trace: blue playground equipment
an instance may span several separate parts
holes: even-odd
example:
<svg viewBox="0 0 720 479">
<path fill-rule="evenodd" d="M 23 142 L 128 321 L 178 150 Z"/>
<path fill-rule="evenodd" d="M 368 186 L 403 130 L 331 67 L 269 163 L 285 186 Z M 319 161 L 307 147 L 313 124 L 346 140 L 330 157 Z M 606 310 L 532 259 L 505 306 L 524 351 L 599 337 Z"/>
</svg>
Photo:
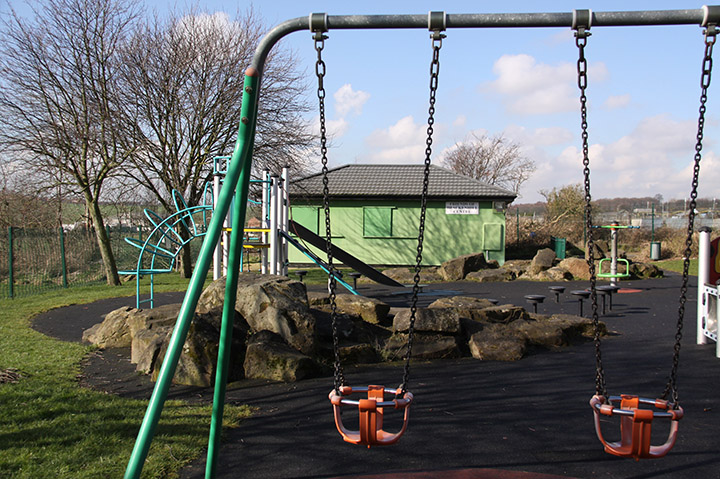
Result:
<svg viewBox="0 0 720 479">
<path fill-rule="evenodd" d="M 152 210 L 145 209 L 144 214 L 154 228 L 144 241 L 130 237 L 125 238 L 126 242 L 140 250 L 135 269 L 119 271 L 120 275 L 134 275 L 136 280 L 136 307 L 140 308 L 141 304 L 148 303 L 152 309 L 154 305 L 154 275 L 172 272 L 175 266 L 175 262 L 183 247 L 196 238 L 205 236 L 211 212 L 213 208 L 212 203 L 189 207 L 178 191 L 172 190 L 172 196 L 177 212 L 164 219 Z M 149 298 L 140 300 L 140 279 L 146 275 L 150 276 L 150 289 Z M 183 229 L 188 234 L 186 239 L 180 233 Z M 207 188 L 203 198 L 207 199 L 209 190 Z"/>
</svg>

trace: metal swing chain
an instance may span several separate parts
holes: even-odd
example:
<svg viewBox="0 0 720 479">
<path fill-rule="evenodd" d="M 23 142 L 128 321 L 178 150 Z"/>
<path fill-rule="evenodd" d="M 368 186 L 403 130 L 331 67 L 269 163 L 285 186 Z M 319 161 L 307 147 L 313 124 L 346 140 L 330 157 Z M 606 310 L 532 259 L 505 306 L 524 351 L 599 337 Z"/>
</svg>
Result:
<svg viewBox="0 0 720 479">
<path fill-rule="evenodd" d="M 425 228 L 425 223 L 429 177 L 431 162 L 434 125 L 435 104 L 440 64 L 439 55 L 444 35 L 436 31 L 432 36 L 432 43 L 433 55 L 430 67 L 430 91 L 428 115 L 428 122 L 425 154 L 420 216 L 418 235 L 418 239 L 413 289 L 410 311 L 410 318 L 406 350 L 404 372 L 399 396 L 405 395 L 410 375 L 410 365 L 414 335 L 414 327 L 418 309 L 417 305 L 420 288 L 420 276 Z"/>
<path fill-rule="evenodd" d="M 601 351 L 601 333 L 599 325 L 599 318 L 596 285 L 596 271 L 594 253 L 594 242 L 593 237 L 590 184 L 590 169 L 587 114 L 587 98 L 585 93 L 587 86 L 587 62 L 584 51 L 590 33 L 585 28 L 579 27 L 575 34 L 579 55 L 577 63 L 578 85 L 580 92 L 582 143 L 583 165 L 585 200 L 585 214 L 587 237 L 587 260 L 590 277 L 590 297 L 592 305 L 592 320 L 594 327 L 594 338 L 596 362 L 596 394 L 608 398 Z"/>
<path fill-rule="evenodd" d="M 322 57 L 322 51 L 324 47 L 324 40 L 329 38 L 321 32 L 316 32 L 314 36 L 317 59 L 315 68 L 318 81 L 317 95 L 319 102 L 320 132 L 320 147 L 322 167 L 323 199 L 323 207 L 325 215 L 326 250 L 329 273 L 329 295 L 331 310 L 331 318 L 334 359 L 334 391 L 339 395 L 341 386 L 345 384 L 345 380 L 339 353 L 339 337 L 337 321 L 336 287 L 335 270 L 333 263 L 330 216 L 327 147 L 327 135 L 325 111 L 325 99 L 326 93 L 323 82 L 326 71 L 326 67 Z"/>
<path fill-rule="evenodd" d="M 671 393 L 671 401 L 676 409 L 678 405 L 677 372 L 679 363 L 686 298 L 688 286 L 690 257 L 692 249 L 697 193 L 698 188 L 702 146 L 707 97 L 707 92 L 711 81 L 712 67 L 712 51 L 716 38 L 717 30 L 715 25 L 709 25 L 705 31 L 705 50 L 703 62 L 701 81 L 701 91 L 697 133 L 695 149 L 693 175 L 689 207 L 687 236 L 685 243 L 681 292 L 678 311 L 678 318 L 671 372 L 662 399 L 666 399 Z"/>
</svg>

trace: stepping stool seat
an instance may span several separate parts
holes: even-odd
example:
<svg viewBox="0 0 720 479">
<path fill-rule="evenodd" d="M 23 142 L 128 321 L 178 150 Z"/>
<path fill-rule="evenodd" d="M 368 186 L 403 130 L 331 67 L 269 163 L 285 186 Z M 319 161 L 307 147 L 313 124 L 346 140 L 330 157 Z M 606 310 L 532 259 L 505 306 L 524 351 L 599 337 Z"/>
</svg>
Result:
<svg viewBox="0 0 720 479">
<path fill-rule="evenodd" d="M 546 296 L 542 295 L 532 294 L 530 295 L 526 295 L 524 296 L 527 301 L 533 305 L 533 309 L 534 313 L 537 313 L 537 304 L 539 303 L 543 303 Z"/>
<path fill-rule="evenodd" d="M 566 287 L 562 286 L 550 286 L 548 289 L 552 291 L 555 295 L 556 299 L 556 303 L 559 303 L 559 298 L 560 294 L 564 293 Z"/>
<path fill-rule="evenodd" d="M 303 282 L 303 278 L 306 274 L 307 276 L 308 271 L 304 270 L 298 270 L 293 273 L 298 276 L 300 281 Z"/>
<path fill-rule="evenodd" d="M 595 289 L 598 291 L 603 291 L 607 293 L 609 300 L 609 310 L 613 310 L 612 299 L 612 294 L 618 292 L 620 288 L 618 286 L 612 285 L 601 285 L 603 286 L 599 286 Z"/>
<path fill-rule="evenodd" d="M 588 298 L 590 297 L 590 291 L 584 290 L 572 290 L 571 294 L 578 297 L 579 307 L 579 316 L 583 316 L 583 301 Z"/>
</svg>

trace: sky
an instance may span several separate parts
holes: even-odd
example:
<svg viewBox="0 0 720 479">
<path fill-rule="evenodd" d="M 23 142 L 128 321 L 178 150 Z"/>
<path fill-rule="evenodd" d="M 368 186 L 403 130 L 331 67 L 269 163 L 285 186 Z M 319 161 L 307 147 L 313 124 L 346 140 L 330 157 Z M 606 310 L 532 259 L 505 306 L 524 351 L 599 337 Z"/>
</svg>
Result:
<svg viewBox="0 0 720 479">
<path fill-rule="evenodd" d="M 541 192 L 582 182 L 580 119 L 576 72 L 577 50 L 570 28 L 522 29 L 450 29 L 442 45 L 436 107 L 432 162 L 439 164 L 450 149 L 476 135 L 503 135 L 520 146 L 522 154 L 535 162 L 537 169 L 521 188 L 518 204 L 543 200 Z M 662 27 L 594 27 L 585 51 L 588 59 L 588 116 L 593 198 L 663 196 L 665 200 L 689 197 L 700 93 L 700 77 L 704 44 L 700 26 L 670 26 Z M 350 163 L 423 164 L 429 92 L 429 68 L 432 52 L 428 31 L 419 30 L 331 30 L 323 53 L 327 68 L 325 80 L 328 127 L 334 138 L 328 155 L 331 167 Z M 286 0 L 246 1 L 204 0 L 202 7 L 207 13 L 226 12 L 233 14 L 252 5 L 269 27 L 316 11 L 334 15 L 367 14 L 424 14 L 433 9 L 450 13 L 570 12 L 575 8 L 590 8 L 596 11 L 698 9 L 703 4 L 685 1 L 541 1 L 365 1 L 361 2 Z M 710 86 L 699 197 L 720 197 L 720 84 Z M 314 66 L 316 56 L 310 32 L 295 32 L 279 44 L 297 54 L 300 68 L 307 73 L 310 101 L 316 104 Z M 162 13 L 169 4 L 148 0 L 145 5 Z M 316 111 L 307 118 L 317 125 Z"/>
</svg>

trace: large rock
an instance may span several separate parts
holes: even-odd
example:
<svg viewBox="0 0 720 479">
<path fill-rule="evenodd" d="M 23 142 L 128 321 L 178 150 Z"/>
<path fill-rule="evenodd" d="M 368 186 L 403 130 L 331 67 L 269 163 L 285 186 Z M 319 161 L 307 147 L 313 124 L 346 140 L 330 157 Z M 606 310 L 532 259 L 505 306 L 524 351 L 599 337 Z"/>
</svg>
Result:
<svg viewBox="0 0 720 479">
<path fill-rule="evenodd" d="M 313 354 L 317 348 L 317 339 L 315 333 L 315 319 L 308 306 L 307 293 L 303 283 L 285 277 L 273 275 L 261 275 L 254 273 L 241 273 L 238 282 L 236 303 L 235 308 L 245 319 L 254 333 L 265 330 L 277 333 L 292 346 L 306 354 Z M 224 301 L 225 279 L 220 278 L 207 287 L 200 297 L 197 312 L 207 312 L 221 307 Z"/>
<path fill-rule="evenodd" d="M 472 311 L 472 320 L 493 323 L 508 324 L 513 321 L 520 319 L 527 319 L 530 317 L 524 308 L 513 305 L 508 304 L 504 305 L 498 305 Z"/>
<path fill-rule="evenodd" d="M 372 345 L 365 343 L 361 344 L 356 344 L 339 347 L 339 354 L 341 362 L 345 364 L 367 364 L 379 362 L 379 356 L 377 350 Z"/>
<path fill-rule="evenodd" d="M 428 308 L 451 308 L 458 312 L 458 317 L 471 319 L 482 320 L 484 316 L 481 311 L 486 308 L 490 308 L 494 307 L 494 304 L 488 300 L 483 298 L 468 297 L 462 296 L 456 296 L 452 297 L 447 297 L 439 298 L 428 306 Z"/>
<path fill-rule="evenodd" d="M 512 329 L 499 324 L 485 324 L 481 330 L 472 334 L 468 342 L 471 355 L 476 359 L 502 361 L 515 361 L 521 359 L 524 355 L 527 349 L 526 340 L 523 336 L 518 334 Z"/>
<path fill-rule="evenodd" d="M 464 279 L 480 282 L 498 282 L 511 281 L 516 279 L 518 273 L 502 268 L 496 269 L 488 269 L 469 273 Z"/>
<path fill-rule="evenodd" d="M 83 332 L 82 341 L 90 343 L 102 348 L 123 348 L 131 346 L 132 340 L 130 329 L 127 322 L 128 317 L 134 315 L 138 310 L 131 307 L 123 307 L 108 313 L 105 318 L 101 323 L 96 324 Z"/>
<path fill-rule="evenodd" d="M 132 314 L 128 314 L 127 323 L 131 337 L 134 338 L 137 332 L 141 330 L 154 328 L 165 326 L 174 326 L 177 321 L 181 303 L 164 305 L 151 309 L 145 309 L 135 310 Z"/>
<path fill-rule="evenodd" d="M 517 278 L 520 277 L 526 273 L 530 266 L 531 262 L 530 260 L 510 260 L 505 262 L 502 268 L 511 273 Z"/>
<path fill-rule="evenodd" d="M 431 359 L 445 359 L 462 357 L 462 353 L 457 341 L 457 337 L 434 334 L 416 334 L 413 338 L 412 358 L 428 360 Z M 400 360 L 404 358 L 407 348 L 408 334 L 395 334 L 386 341 L 382 354 L 389 360 Z"/>
<path fill-rule="evenodd" d="M 570 257 L 563 260 L 558 264 L 558 267 L 562 268 L 570 273 L 575 280 L 590 280 L 589 268 L 586 260 L 581 258 L 574 257 Z"/>
<path fill-rule="evenodd" d="M 427 309 L 417 309 L 414 326 L 414 330 L 418 332 L 427 332 L 449 334 L 458 334 L 462 331 L 458 312 L 452 308 L 429 308 Z M 411 315 L 410 309 L 403 309 L 395 315 L 393 322 L 393 330 L 397 332 L 403 332 L 409 330 Z"/>
<path fill-rule="evenodd" d="M 221 317 L 221 312 L 217 310 L 211 313 L 196 314 L 189 327 L 187 336 L 180 355 L 173 381 L 177 384 L 206 387 L 214 385 L 218 355 Z M 243 362 L 245 351 L 245 343 L 248 331 L 247 324 L 236 315 L 234 323 L 230 353 L 228 376 L 228 381 L 235 381 L 243 378 Z M 152 372 L 152 379 L 156 380 L 168 349 L 171 336 L 167 335 L 156 356 L 156 361 L 150 368 Z M 146 350 L 143 355 L 152 355 L 150 351 Z M 147 348 L 152 348 L 155 343 L 150 343 Z"/>
<path fill-rule="evenodd" d="M 532 315 L 531 320 L 519 320 L 508 325 L 523 335 L 530 345 L 551 349 L 566 346 L 578 340 L 593 339 L 595 329 L 591 319 L 568 314 L 557 314 L 552 316 Z M 600 334 L 604 336 L 607 332 L 606 325 L 600 321 L 599 326 Z"/>
<path fill-rule="evenodd" d="M 568 281 L 574 279 L 571 273 L 560 266 L 556 266 L 540 272 L 534 276 L 534 279 L 545 281 Z"/>
<path fill-rule="evenodd" d="M 568 314 L 556 314 L 551 316 L 548 321 L 558 325 L 563 331 L 566 340 L 569 344 L 578 339 L 590 339 L 594 338 L 595 330 L 592 319 Z M 598 327 L 600 335 L 607 335 L 607 329 L 605 323 L 599 322 Z"/>
<path fill-rule="evenodd" d="M 514 329 L 527 340 L 529 344 L 546 348 L 556 348 L 567 344 L 563 330 L 559 324 L 550 321 L 524 320 L 513 321 L 509 326 Z"/>
<path fill-rule="evenodd" d="M 556 258 L 555 252 L 551 248 L 546 248 L 538 251 L 532 261 L 529 268 L 529 272 L 534 275 L 536 275 L 542 271 L 549 269 L 553 266 L 554 261 Z"/>
<path fill-rule="evenodd" d="M 415 274 L 414 269 L 401 267 L 400 267 L 383 270 L 383 274 L 402 284 L 413 284 Z M 423 283 L 433 282 L 442 280 L 442 278 L 438 271 L 438 267 L 423 267 L 420 272 L 420 281 Z"/>
<path fill-rule="evenodd" d="M 390 310 L 390 306 L 379 300 L 351 294 L 337 294 L 336 301 L 337 310 L 343 313 L 353 315 L 357 315 L 365 321 L 375 324 L 381 324 L 386 322 L 388 314 Z"/>
<path fill-rule="evenodd" d="M 145 374 L 152 374 L 155 368 L 160 366 L 158 359 L 160 352 L 163 348 L 163 344 L 168 340 L 169 336 L 172 332 L 172 327 L 167 326 L 165 327 L 159 327 L 151 329 L 144 329 L 137 332 L 133 337 L 131 349 L 131 363 L 136 364 L 136 371 Z"/>
<path fill-rule="evenodd" d="M 442 263 L 439 270 L 441 277 L 446 281 L 457 281 L 462 280 L 468 275 L 466 274 L 488 268 L 488 264 L 486 261 L 483 253 L 477 253 L 460 256 Z"/>
<path fill-rule="evenodd" d="M 321 368 L 310 358 L 286 344 L 282 337 L 269 331 L 261 331 L 251 337 L 248 344 L 244 362 L 245 377 L 250 378 L 256 378 L 290 382 L 321 375 Z"/>
<path fill-rule="evenodd" d="M 663 271 L 656 266 L 652 264 L 642 263 L 633 263 L 630 267 L 631 274 L 638 278 L 648 278 L 663 277 Z"/>
</svg>

